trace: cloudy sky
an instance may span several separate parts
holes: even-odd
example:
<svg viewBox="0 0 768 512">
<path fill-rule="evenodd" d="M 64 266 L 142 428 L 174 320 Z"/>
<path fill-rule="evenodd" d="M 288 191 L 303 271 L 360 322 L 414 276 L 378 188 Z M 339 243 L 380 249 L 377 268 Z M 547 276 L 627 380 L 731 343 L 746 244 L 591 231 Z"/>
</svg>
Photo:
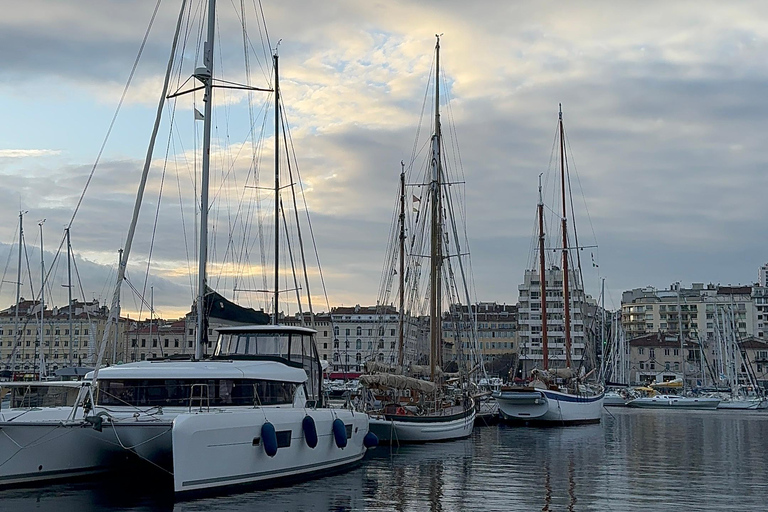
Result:
<svg viewBox="0 0 768 512">
<path fill-rule="evenodd" d="M 262 1 L 271 43 L 280 42 L 281 87 L 331 305 L 375 303 L 398 185 L 399 162 L 410 158 L 432 63 L 435 33 L 443 33 L 441 60 L 465 176 L 467 224 L 477 299 L 513 303 L 529 260 L 539 173 L 548 171 L 559 103 L 563 104 L 565 124 L 579 187 L 576 202 L 588 208 L 576 221 L 598 266 L 586 274 L 588 292 L 597 296 L 599 279 L 606 278 L 606 306 L 618 307 L 622 290 L 649 285 L 664 288 L 674 281 L 731 284 L 755 282 L 759 265 L 768 261 L 766 133 L 768 66 L 768 6 L 763 2 L 435 2 Z M 5 53 L 0 71 L 0 177 L 0 264 L 3 270 L 0 306 L 13 304 L 18 211 L 25 210 L 25 236 L 33 287 L 39 287 L 39 221 L 44 219 L 46 266 L 50 265 L 99 152 L 156 4 L 149 0 L 31 0 L 6 6 L 0 19 L 0 45 Z M 110 295 L 118 249 L 123 246 L 180 2 L 163 0 L 128 94 L 71 229 L 80 281 L 75 296 L 105 300 Z M 162 317 L 187 311 L 193 295 L 188 250 L 195 214 L 179 214 L 193 199 L 161 201 L 157 233 L 147 286 L 154 286 L 155 308 Z M 158 142 L 148 195 L 129 271 L 132 285 L 141 291 L 159 190 L 188 191 L 194 142 L 184 145 L 178 140 Z M 225 129 L 224 115 L 248 108 L 243 95 L 231 94 L 227 114 L 217 114 L 214 147 L 253 145 L 242 122 Z M 54 304 L 66 304 L 66 263 L 59 259 L 49 284 Z M 240 37 L 236 17 L 221 13 L 222 47 Z M 268 62 L 251 61 L 254 85 L 268 86 Z M 248 244 L 255 251 L 272 240 L 253 229 Z M 271 150 L 264 142 L 262 179 L 269 181 Z M 130 291 L 122 297 L 125 310 L 137 314 L 138 301 Z M 230 169 L 247 167 L 239 153 L 230 149 Z M 190 102 L 177 107 L 178 117 L 192 121 Z M 241 79 L 227 63 L 222 79 Z M 216 196 L 222 204 L 239 196 L 236 192 Z M 242 301 L 257 307 L 265 305 L 261 296 Z M 34 294 L 25 276 L 24 297 Z M 267 96 L 252 105 L 258 114 Z M 220 2 L 228 11 L 235 2 Z M 244 172 L 238 186 L 248 185 Z M 250 44 L 260 45 L 257 32 Z"/>
</svg>

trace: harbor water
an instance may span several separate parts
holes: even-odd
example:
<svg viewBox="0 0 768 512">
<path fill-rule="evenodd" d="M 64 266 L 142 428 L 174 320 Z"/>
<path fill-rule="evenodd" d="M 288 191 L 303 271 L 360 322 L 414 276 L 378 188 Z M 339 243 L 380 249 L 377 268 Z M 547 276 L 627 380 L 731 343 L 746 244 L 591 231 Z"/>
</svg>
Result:
<svg viewBox="0 0 768 512">
<path fill-rule="evenodd" d="M 93 480 L 0 491 L 0 509 L 12 511 L 110 510 L 139 511 L 311 511 L 373 510 L 377 511 L 614 510 L 618 511 L 701 510 L 723 511 L 768 510 L 768 411 L 682 411 L 616 409 L 605 410 L 601 425 L 541 429 L 500 425 L 476 428 L 471 438 L 455 442 L 378 448 L 369 452 L 362 465 L 343 473 L 275 488 L 176 501 L 165 485 L 140 473 L 103 476 Z"/>
</svg>

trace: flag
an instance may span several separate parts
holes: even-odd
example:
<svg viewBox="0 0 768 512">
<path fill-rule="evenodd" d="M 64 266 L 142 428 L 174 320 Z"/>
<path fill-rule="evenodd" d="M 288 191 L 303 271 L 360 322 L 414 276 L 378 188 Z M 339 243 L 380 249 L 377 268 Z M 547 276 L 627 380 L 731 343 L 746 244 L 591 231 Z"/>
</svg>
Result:
<svg viewBox="0 0 768 512">
<path fill-rule="evenodd" d="M 592 266 L 596 268 L 599 268 L 599 265 L 595 263 L 594 257 L 593 253 L 589 253 L 591 254 L 592 262 Z"/>
<path fill-rule="evenodd" d="M 199 110 L 195 108 L 194 111 L 194 116 L 195 120 L 204 120 L 204 116 Z"/>
<path fill-rule="evenodd" d="M 420 198 L 414 195 L 412 196 L 413 198 L 413 202 L 420 202 Z"/>
</svg>

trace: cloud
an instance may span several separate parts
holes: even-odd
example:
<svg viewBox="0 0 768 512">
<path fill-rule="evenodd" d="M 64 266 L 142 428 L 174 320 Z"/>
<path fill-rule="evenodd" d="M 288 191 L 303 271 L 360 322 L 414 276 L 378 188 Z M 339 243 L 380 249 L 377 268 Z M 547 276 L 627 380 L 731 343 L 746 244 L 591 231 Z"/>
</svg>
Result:
<svg viewBox="0 0 768 512">
<path fill-rule="evenodd" d="M 0 149 L 0 158 L 10 158 L 14 159 L 25 158 L 30 158 L 59 155 L 61 152 L 60 150 L 38 149 Z"/>
<path fill-rule="evenodd" d="M 410 161 L 420 121 L 419 166 L 430 129 L 434 33 L 443 32 L 441 60 L 450 108 L 443 108 L 444 127 L 454 126 L 457 145 L 450 148 L 464 197 L 478 299 L 513 303 L 530 255 L 539 173 L 545 172 L 545 198 L 554 211 L 558 208 L 551 157 L 559 103 L 563 104 L 579 233 L 592 246 L 613 297 L 627 288 L 675 281 L 750 282 L 768 250 L 762 208 L 768 183 L 762 137 L 768 32 L 763 23 L 768 7 L 758 2 L 740 4 L 647 2 L 640 8 L 613 3 L 548 5 L 535 2 L 489 2 L 481 9 L 467 2 L 413 2 L 296 2 L 264 5 L 272 47 L 280 36 L 281 88 L 297 159 L 291 171 L 301 174 L 332 305 L 375 302 L 395 204 L 400 160 Z M 93 127 L 107 126 L 110 118 L 54 118 L 35 110 L 35 94 L 64 83 L 67 93 L 51 93 L 58 103 L 114 105 L 124 86 L 153 7 L 133 2 L 35 0 L 23 9 L 10 9 L 0 22 L 0 43 L 10 51 L 0 74 L 0 94 L 10 102 L 22 98 L 30 110 L 29 120 L 15 119 L 21 128 L 43 119 L 71 135 L 72 147 L 4 134 L 0 148 L 49 147 L 57 150 L 0 150 L 1 218 L 15 219 L 19 209 L 29 210 L 29 222 L 46 217 L 46 246 L 58 243 L 93 164 L 78 155 L 97 152 Z M 247 287 L 221 265 L 254 271 L 247 288 L 262 289 L 270 285 L 273 203 L 270 192 L 244 186 L 271 187 L 273 150 L 269 93 L 253 93 L 250 116 L 246 94 L 221 90 L 217 97 L 227 105 L 215 113 L 212 230 L 213 279 L 225 290 Z M 120 120 L 72 228 L 73 243 L 94 275 L 107 276 L 127 233 L 145 145 L 151 126 L 177 7 L 162 5 L 129 94 L 127 120 Z M 199 128 L 178 128 L 173 137 L 163 124 L 132 256 L 131 276 L 142 289 L 153 234 L 151 277 L 157 302 L 165 311 L 184 312 L 194 296 L 195 214 L 194 173 L 199 170 Z M 243 81 L 240 24 L 222 5 L 219 72 L 228 80 Z M 270 84 L 266 36 L 255 33 L 249 42 L 254 85 Z M 192 54 L 177 71 L 172 89 L 185 81 L 197 63 L 197 32 L 185 36 Z M 264 293 L 237 292 L 238 299 L 256 307 L 269 306 Z M 176 119 L 192 121 L 192 95 L 177 104 Z M 10 221 L 0 224 L 0 240 L 9 244 L 15 234 Z M 92 279 L 90 293 L 102 293 L 101 279 Z M 257 141 L 256 160 L 251 162 L 252 139 Z M 313 270 L 313 293 L 322 298 Z M 597 275 L 587 281 L 596 296 Z"/>
</svg>

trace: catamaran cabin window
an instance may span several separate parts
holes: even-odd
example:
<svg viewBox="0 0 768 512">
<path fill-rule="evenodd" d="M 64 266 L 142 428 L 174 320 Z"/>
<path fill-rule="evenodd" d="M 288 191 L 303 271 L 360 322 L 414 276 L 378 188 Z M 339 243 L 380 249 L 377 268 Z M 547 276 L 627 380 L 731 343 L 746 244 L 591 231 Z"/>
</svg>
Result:
<svg viewBox="0 0 768 512">
<path fill-rule="evenodd" d="M 297 384 L 288 382 L 248 379 L 214 379 L 204 380 L 182 379 L 107 379 L 99 381 L 97 404 L 105 406 L 123 406 L 127 405 L 143 407 L 159 406 L 164 407 L 190 407 L 190 398 L 193 403 L 214 406 L 250 406 L 291 404 Z"/>
</svg>

